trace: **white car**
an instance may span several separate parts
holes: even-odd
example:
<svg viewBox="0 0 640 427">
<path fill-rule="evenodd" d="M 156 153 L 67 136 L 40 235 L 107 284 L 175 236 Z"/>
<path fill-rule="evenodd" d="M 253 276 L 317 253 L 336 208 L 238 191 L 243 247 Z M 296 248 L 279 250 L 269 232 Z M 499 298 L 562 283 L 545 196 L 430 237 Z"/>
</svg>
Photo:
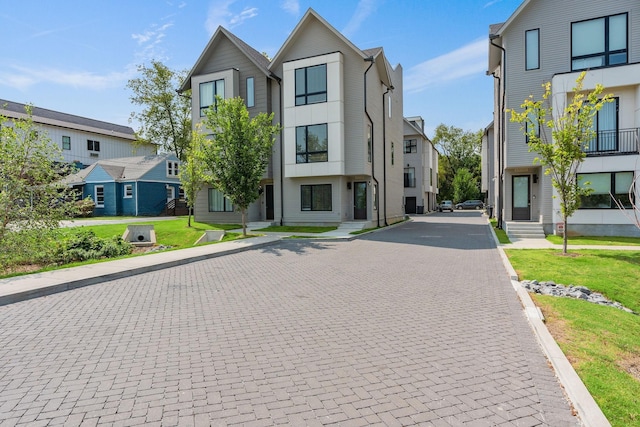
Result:
<svg viewBox="0 0 640 427">
<path fill-rule="evenodd" d="M 454 208 L 453 202 L 450 200 L 443 200 L 438 206 L 438 211 L 441 212 L 448 211 L 453 212 Z"/>
</svg>

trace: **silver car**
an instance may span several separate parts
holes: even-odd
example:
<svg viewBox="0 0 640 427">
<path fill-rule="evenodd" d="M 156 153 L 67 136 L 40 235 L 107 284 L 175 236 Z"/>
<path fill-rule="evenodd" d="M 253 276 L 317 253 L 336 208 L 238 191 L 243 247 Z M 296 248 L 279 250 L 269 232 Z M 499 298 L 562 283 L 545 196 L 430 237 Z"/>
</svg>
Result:
<svg viewBox="0 0 640 427">
<path fill-rule="evenodd" d="M 443 200 L 438 206 L 438 211 L 441 212 L 448 211 L 453 212 L 454 208 L 453 202 L 450 200 Z"/>
</svg>

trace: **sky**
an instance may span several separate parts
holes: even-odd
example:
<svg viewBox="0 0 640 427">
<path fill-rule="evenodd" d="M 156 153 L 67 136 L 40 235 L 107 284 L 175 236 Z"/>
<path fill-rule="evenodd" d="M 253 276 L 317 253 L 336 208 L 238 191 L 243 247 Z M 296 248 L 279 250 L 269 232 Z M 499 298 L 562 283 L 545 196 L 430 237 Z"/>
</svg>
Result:
<svg viewBox="0 0 640 427">
<path fill-rule="evenodd" d="M 0 60 L 0 98 L 85 117 L 138 128 L 138 123 L 129 121 L 131 113 L 141 108 L 130 102 L 131 92 L 126 86 L 130 79 L 139 77 L 137 67 L 157 59 L 173 70 L 188 70 L 192 68 L 218 26 L 223 26 L 257 50 L 273 57 L 307 10 L 312 8 L 360 49 L 383 47 L 390 65 L 403 67 L 404 117 L 421 116 L 425 122 L 425 132 L 430 138 L 439 124 L 475 131 L 485 128 L 492 120 L 493 94 L 493 78 L 486 75 L 489 25 L 507 20 L 520 4 L 521 0 L 138 0 L 59 0 L 55 2 L 0 0 L 0 39 L 3 45 Z"/>
</svg>

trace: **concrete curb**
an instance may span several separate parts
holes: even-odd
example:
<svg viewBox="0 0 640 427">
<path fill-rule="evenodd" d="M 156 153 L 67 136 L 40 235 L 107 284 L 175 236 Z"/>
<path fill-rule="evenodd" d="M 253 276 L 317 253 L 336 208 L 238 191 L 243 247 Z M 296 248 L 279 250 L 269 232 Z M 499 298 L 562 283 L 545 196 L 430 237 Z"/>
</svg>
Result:
<svg viewBox="0 0 640 427">
<path fill-rule="evenodd" d="M 539 309 L 533 302 L 528 292 L 520 283 L 516 272 L 510 263 L 503 247 L 499 242 L 490 223 L 488 223 L 504 265 L 511 280 L 512 285 L 522 303 L 526 316 L 545 355 L 550 362 L 569 400 L 573 406 L 583 426 L 588 427 L 606 427 L 611 425 L 594 399 L 570 363 L 545 325 L 543 315 Z"/>
<path fill-rule="evenodd" d="M 49 295 L 99 283 L 186 264 L 244 251 L 269 246 L 278 242 L 282 239 L 272 237 L 258 241 L 232 241 L 222 250 L 215 245 L 201 246 L 206 249 L 190 248 L 119 260 L 109 261 L 102 263 L 69 268 L 63 273 L 59 270 L 4 279 L 0 279 L 0 306 Z M 74 276 L 83 276 L 78 279 L 69 278 Z M 183 255 L 189 251 L 193 254 Z M 206 251 L 207 247 L 214 251 Z M 233 243 L 237 247 L 230 247 Z"/>
</svg>

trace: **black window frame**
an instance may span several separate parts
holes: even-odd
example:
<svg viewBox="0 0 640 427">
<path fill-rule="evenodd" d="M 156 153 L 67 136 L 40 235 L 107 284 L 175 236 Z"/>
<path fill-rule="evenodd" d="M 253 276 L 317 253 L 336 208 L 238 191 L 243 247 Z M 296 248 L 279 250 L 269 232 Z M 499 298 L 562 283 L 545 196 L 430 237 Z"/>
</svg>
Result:
<svg viewBox="0 0 640 427">
<path fill-rule="evenodd" d="M 300 126 L 296 126 L 296 164 L 317 163 L 328 162 L 328 124 L 326 123 Z M 324 144 L 325 146 L 325 150 L 317 150 L 309 151 L 309 132 L 310 128 L 315 128 L 323 127 L 325 136 L 326 136 Z M 304 132 L 304 141 L 299 141 L 300 133 L 302 129 Z"/>
<path fill-rule="evenodd" d="M 327 102 L 327 94 L 328 90 L 327 77 L 327 63 L 294 69 L 294 81 L 295 89 L 294 87 L 295 105 L 298 106 L 307 105 L 325 102 Z M 309 87 L 309 69 L 324 67 L 324 90 L 309 92 L 308 85 Z M 299 80 L 299 74 L 303 74 L 303 78 Z M 298 86 L 300 82 L 303 82 L 303 87 Z M 321 97 L 316 100 L 315 97 Z"/>
<path fill-rule="evenodd" d="M 629 17 L 627 12 L 622 13 L 577 21 L 571 23 L 571 71 L 577 71 L 615 66 L 629 64 Z M 595 53 L 574 56 L 573 51 L 574 29 L 574 25 L 598 20 L 600 19 L 604 19 L 604 51 Z M 620 16 L 624 15 L 626 24 L 625 33 L 625 49 L 609 50 L 609 26 L 610 18 Z M 593 67 L 574 67 L 574 61 L 585 59 L 600 57 L 601 55 L 604 59 L 604 65 Z M 611 63 L 611 56 L 620 54 L 625 53 L 625 62 L 619 62 Z"/>
<path fill-rule="evenodd" d="M 411 167 L 409 166 L 404 168 L 404 188 L 415 188 L 416 186 L 416 169 L 415 167 Z"/>
<path fill-rule="evenodd" d="M 87 139 L 87 149 L 88 151 L 92 151 L 99 152 L 100 150 L 100 142 L 96 140 L 93 140 Z"/>
<path fill-rule="evenodd" d="M 310 211 L 320 211 L 327 212 L 332 211 L 332 184 L 306 184 L 300 186 L 301 211 L 305 212 Z M 326 194 L 322 195 L 318 194 L 319 191 L 327 191 L 328 188 L 328 206 L 323 206 L 317 202 L 325 201 Z M 323 199 L 315 200 L 315 194 L 319 197 L 324 196 Z M 308 189 L 308 200 L 306 200 L 307 193 L 304 191 Z"/>
<path fill-rule="evenodd" d="M 534 29 L 526 30 L 525 33 L 525 70 L 527 71 L 536 70 L 540 69 L 540 31 L 539 27 Z M 536 57 L 536 66 L 529 68 L 528 60 L 529 58 L 529 46 L 527 34 L 535 32 L 537 36 L 537 49 L 535 53 Z"/>
<path fill-rule="evenodd" d="M 578 173 L 576 177 L 579 186 L 580 185 L 581 177 L 585 177 L 587 182 L 589 181 L 588 176 L 590 175 L 605 174 L 610 174 L 610 179 L 609 192 L 593 194 L 581 197 L 581 201 L 579 209 L 583 210 L 590 209 L 594 209 L 598 210 L 605 209 L 618 209 L 617 204 L 612 200 L 611 195 L 612 195 L 621 202 L 624 208 L 631 208 L 635 202 L 635 194 L 632 194 L 632 201 L 629 201 L 628 195 L 629 191 L 627 189 L 625 193 L 616 193 L 615 191 L 617 174 L 631 174 L 631 186 L 636 177 L 634 171 L 630 170 L 623 171 L 583 173 Z M 601 204 L 603 205 L 605 200 L 608 202 L 608 206 L 595 206 Z"/>
<path fill-rule="evenodd" d="M 217 79 L 205 82 L 201 82 L 198 87 L 199 93 L 198 91 L 199 99 L 200 117 L 205 117 L 205 112 L 209 107 L 213 105 L 214 109 L 217 104 L 217 97 L 219 96 L 224 99 L 224 93 L 226 90 L 226 82 L 224 78 L 220 79 Z M 207 84 L 213 84 L 214 91 L 213 94 L 213 103 L 203 106 L 202 87 Z M 222 80 L 224 86 L 222 87 L 223 93 L 219 94 L 217 90 L 218 85 L 216 84 Z"/>
<path fill-rule="evenodd" d="M 234 207 L 232 202 L 219 190 L 215 188 L 208 188 L 207 195 L 207 204 L 208 212 L 234 212 Z M 222 210 L 212 208 L 211 198 L 212 194 L 212 191 L 216 191 L 222 195 Z"/>
<path fill-rule="evenodd" d="M 413 153 L 417 153 L 417 139 L 410 139 L 408 140 L 404 140 L 404 153 L 407 154 Z"/>
<path fill-rule="evenodd" d="M 62 139 L 62 149 L 65 150 L 71 150 L 71 140 L 70 136 L 64 136 L 63 134 Z"/>
</svg>

